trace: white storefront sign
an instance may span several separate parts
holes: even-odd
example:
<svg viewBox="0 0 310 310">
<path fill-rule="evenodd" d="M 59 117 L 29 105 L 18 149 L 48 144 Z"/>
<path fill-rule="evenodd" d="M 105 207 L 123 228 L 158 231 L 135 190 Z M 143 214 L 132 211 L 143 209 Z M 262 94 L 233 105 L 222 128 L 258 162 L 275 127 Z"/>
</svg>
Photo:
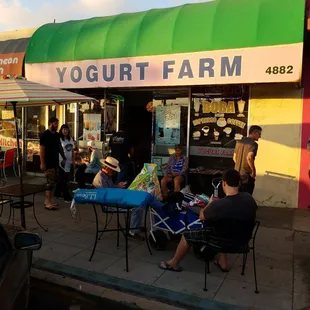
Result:
<svg viewBox="0 0 310 310">
<path fill-rule="evenodd" d="M 61 88 L 121 87 L 168 86 L 204 85 L 285 82 L 298 82 L 301 77 L 301 70 L 303 43 L 296 44 L 249 48 L 199 52 L 154 56 L 108 59 L 76 61 L 30 64 L 26 64 L 26 76 L 29 80 Z"/>
</svg>

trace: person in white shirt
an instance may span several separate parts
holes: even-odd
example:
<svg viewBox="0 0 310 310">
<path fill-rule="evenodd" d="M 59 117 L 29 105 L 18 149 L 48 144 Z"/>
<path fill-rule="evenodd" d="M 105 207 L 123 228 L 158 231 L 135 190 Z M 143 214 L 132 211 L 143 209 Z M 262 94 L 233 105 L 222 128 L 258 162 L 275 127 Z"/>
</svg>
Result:
<svg viewBox="0 0 310 310">
<path fill-rule="evenodd" d="M 60 137 L 60 142 L 64 152 L 66 159 L 65 164 L 63 161 L 62 156 L 59 155 L 59 180 L 56 185 L 55 194 L 54 193 L 55 198 L 63 198 L 65 202 L 71 202 L 72 198 L 69 192 L 69 188 L 68 183 L 69 177 L 71 170 L 72 163 L 74 160 L 74 141 L 70 135 L 70 130 L 67 124 L 63 124 L 60 129 L 59 133 Z"/>
</svg>

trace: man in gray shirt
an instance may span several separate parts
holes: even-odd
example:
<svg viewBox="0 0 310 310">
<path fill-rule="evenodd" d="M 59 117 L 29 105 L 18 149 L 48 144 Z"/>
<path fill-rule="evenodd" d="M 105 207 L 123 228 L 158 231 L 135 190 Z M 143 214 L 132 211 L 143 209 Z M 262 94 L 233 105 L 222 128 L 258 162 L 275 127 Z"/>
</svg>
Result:
<svg viewBox="0 0 310 310">
<path fill-rule="evenodd" d="M 252 195 L 255 187 L 256 169 L 255 164 L 255 160 L 257 153 L 258 149 L 258 145 L 256 141 L 258 141 L 261 136 L 262 130 L 261 126 L 251 126 L 249 132 L 249 136 L 237 142 L 234 152 L 233 159 L 235 163 L 235 168 L 240 174 L 242 191 L 247 192 Z"/>
</svg>

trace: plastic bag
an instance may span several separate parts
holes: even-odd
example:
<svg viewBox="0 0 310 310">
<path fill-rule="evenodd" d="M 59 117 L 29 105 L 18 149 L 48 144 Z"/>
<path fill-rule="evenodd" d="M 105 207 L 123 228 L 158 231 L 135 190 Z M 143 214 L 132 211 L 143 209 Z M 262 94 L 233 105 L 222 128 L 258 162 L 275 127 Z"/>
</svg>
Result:
<svg viewBox="0 0 310 310">
<path fill-rule="evenodd" d="M 145 163 L 143 168 L 139 174 L 134 180 L 128 188 L 130 190 L 134 190 L 147 192 L 155 196 L 156 199 L 160 201 L 162 200 L 162 197 L 161 190 L 157 174 L 158 169 L 157 164 L 155 164 Z"/>
</svg>

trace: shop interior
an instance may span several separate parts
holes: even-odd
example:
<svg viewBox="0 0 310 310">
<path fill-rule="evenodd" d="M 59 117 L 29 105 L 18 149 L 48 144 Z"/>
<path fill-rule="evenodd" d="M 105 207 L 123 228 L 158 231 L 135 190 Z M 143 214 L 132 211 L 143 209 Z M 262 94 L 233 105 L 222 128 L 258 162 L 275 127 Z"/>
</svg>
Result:
<svg viewBox="0 0 310 310">
<path fill-rule="evenodd" d="M 107 153 L 107 147 L 109 139 L 113 132 L 121 129 L 127 131 L 135 145 L 135 158 L 137 169 L 141 169 L 146 162 L 152 162 L 157 164 L 159 177 L 163 175 L 169 157 L 174 151 L 174 146 L 178 144 L 183 145 L 184 153 L 189 156 L 189 173 L 186 182 L 191 185 L 192 192 L 203 193 L 212 193 L 211 179 L 222 174 L 225 169 L 235 166 L 232 160 L 233 152 L 236 141 L 247 135 L 247 128 L 249 93 L 247 86 L 210 86 L 210 87 L 138 89 L 84 89 L 76 91 L 82 94 L 92 96 L 99 101 L 92 103 L 70 104 L 63 106 L 35 107 L 19 108 L 17 112 L 21 123 L 25 119 L 21 132 L 26 150 L 25 154 L 26 172 L 36 173 L 40 172 L 39 145 L 40 134 L 48 127 L 48 118 L 55 116 L 60 119 L 60 124 L 67 122 L 70 128 L 72 137 L 77 141 L 82 152 L 86 147 L 87 141 L 93 138 L 104 157 Z M 11 108 L 1 108 L 0 135 L 8 139 L 15 136 L 15 128 L 11 127 L 13 121 Z"/>
</svg>

